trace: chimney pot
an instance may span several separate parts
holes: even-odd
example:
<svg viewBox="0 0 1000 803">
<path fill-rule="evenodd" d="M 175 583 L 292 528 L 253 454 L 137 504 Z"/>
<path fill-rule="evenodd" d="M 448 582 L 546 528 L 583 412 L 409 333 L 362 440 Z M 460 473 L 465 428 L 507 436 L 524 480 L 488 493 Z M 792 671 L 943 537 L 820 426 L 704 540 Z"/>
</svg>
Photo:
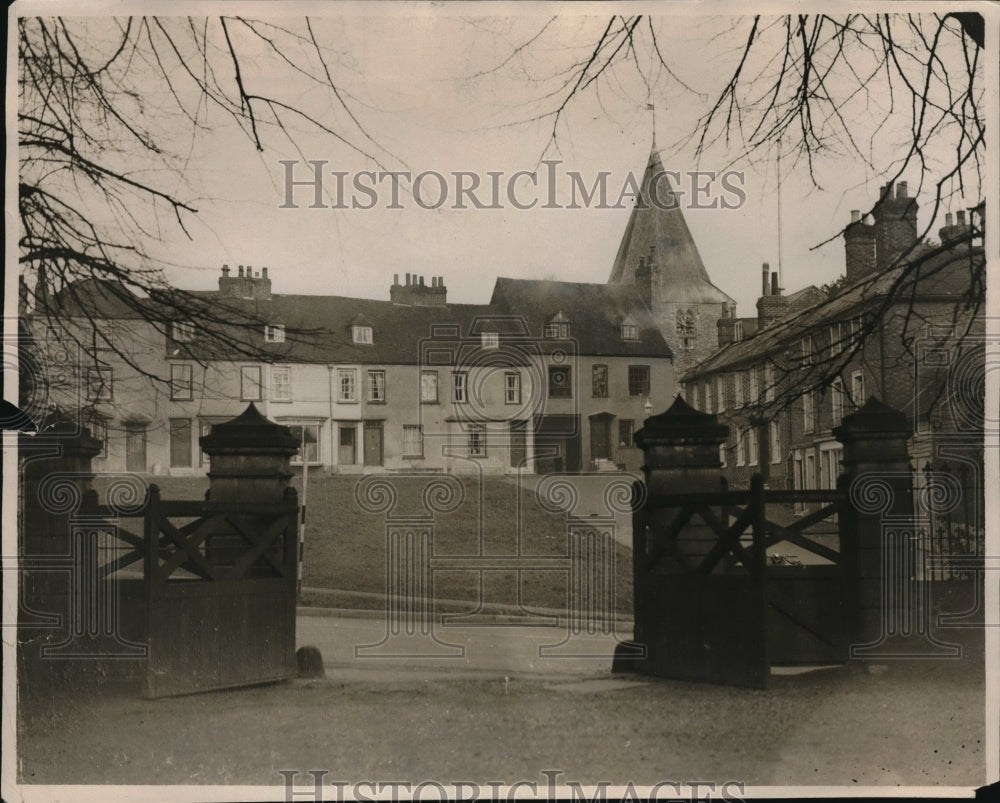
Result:
<svg viewBox="0 0 1000 803">
<path fill-rule="evenodd" d="M 398 273 L 394 273 L 393 283 L 394 287 L 399 285 L 399 275 Z"/>
<path fill-rule="evenodd" d="M 422 274 L 419 278 L 419 284 L 422 288 L 425 284 L 425 278 Z"/>
<path fill-rule="evenodd" d="M 957 212 L 957 225 L 965 227 L 966 222 L 965 213 L 964 209 Z"/>
<path fill-rule="evenodd" d="M 762 296 L 767 296 L 769 292 L 769 265 L 766 261 L 762 266 Z"/>
<path fill-rule="evenodd" d="M 771 274 L 771 295 L 776 296 L 780 295 L 779 283 L 779 279 L 777 271 Z"/>
<path fill-rule="evenodd" d="M 239 265 L 238 272 L 238 276 L 243 278 L 244 274 L 244 269 L 243 265 Z"/>
<path fill-rule="evenodd" d="M 953 216 L 951 212 L 945 214 L 945 225 L 949 227 L 953 225 Z"/>
<path fill-rule="evenodd" d="M 224 277 L 228 277 L 230 272 L 230 269 L 227 263 L 222 266 L 222 273 Z"/>
<path fill-rule="evenodd" d="M 893 193 L 893 182 L 889 181 L 883 187 L 880 195 L 880 199 L 891 198 Z"/>
<path fill-rule="evenodd" d="M 261 273 L 263 278 L 268 278 L 268 269 L 267 267 L 263 267 Z"/>
<path fill-rule="evenodd" d="M 900 181 L 897 186 L 896 193 L 896 199 L 908 199 L 908 186 L 906 181 Z"/>
<path fill-rule="evenodd" d="M 860 222 L 861 216 L 860 210 L 851 210 L 850 214 L 851 216 L 851 222 L 854 223 Z"/>
<path fill-rule="evenodd" d="M 408 272 L 405 274 L 406 286 L 410 286 L 411 284 L 411 274 Z"/>
</svg>

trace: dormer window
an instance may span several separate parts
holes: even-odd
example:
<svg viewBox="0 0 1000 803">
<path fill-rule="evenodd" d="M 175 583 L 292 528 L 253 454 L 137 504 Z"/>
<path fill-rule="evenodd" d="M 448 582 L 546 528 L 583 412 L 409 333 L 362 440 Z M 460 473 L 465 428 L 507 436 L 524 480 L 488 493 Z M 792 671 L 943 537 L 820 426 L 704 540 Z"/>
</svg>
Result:
<svg viewBox="0 0 1000 803">
<path fill-rule="evenodd" d="M 265 325 L 264 332 L 264 336 L 265 342 L 276 343 L 280 343 L 285 341 L 285 326 L 282 324 L 271 324 Z"/>
<path fill-rule="evenodd" d="M 194 326 L 192 322 L 176 321 L 171 323 L 171 328 L 170 333 L 171 339 L 177 342 L 189 342 L 194 340 Z"/>
<path fill-rule="evenodd" d="M 629 315 L 621 322 L 620 329 L 620 335 L 622 340 L 631 341 L 635 341 L 639 339 L 639 326 L 633 317 Z"/>
<path fill-rule="evenodd" d="M 570 337 L 570 319 L 561 311 L 545 325 L 544 332 L 544 337 L 552 339 L 564 339 Z"/>
<path fill-rule="evenodd" d="M 352 328 L 352 338 L 354 343 L 359 344 L 373 344 L 373 327 L 366 325 L 354 325 Z"/>
<path fill-rule="evenodd" d="M 499 347 L 499 333 L 495 332 L 483 332 L 481 335 L 481 349 L 495 349 Z"/>
</svg>

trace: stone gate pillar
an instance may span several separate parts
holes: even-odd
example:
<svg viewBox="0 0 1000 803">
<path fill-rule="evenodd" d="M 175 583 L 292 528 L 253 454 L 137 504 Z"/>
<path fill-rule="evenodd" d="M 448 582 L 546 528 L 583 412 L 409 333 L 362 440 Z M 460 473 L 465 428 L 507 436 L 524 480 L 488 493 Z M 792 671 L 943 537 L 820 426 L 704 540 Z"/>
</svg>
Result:
<svg viewBox="0 0 1000 803">
<path fill-rule="evenodd" d="M 232 420 L 212 426 L 211 433 L 200 438 L 201 449 L 211 458 L 209 499 L 213 502 L 235 502 L 280 503 L 293 475 L 289 466 L 289 458 L 299 450 L 299 441 L 291 433 L 289 428 L 270 421 L 251 403 L 242 414 Z"/>
<path fill-rule="evenodd" d="M 840 523 L 841 561 L 844 574 L 848 640 L 851 658 L 902 658 L 953 655 L 953 646 L 938 643 L 929 633 L 930 615 L 927 586 L 919 581 L 915 562 L 919 524 L 914 515 L 913 472 L 906 443 L 912 431 L 904 414 L 871 397 L 858 411 L 845 417 L 832 433 L 844 446 L 842 486 L 850 496 Z"/>
<path fill-rule="evenodd" d="M 286 492 L 295 493 L 289 484 L 292 474 L 289 465 L 290 457 L 299 450 L 299 441 L 291 433 L 290 429 L 269 420 L 251 403 L 242 414 L 232 420 L 212 426 L 211 433 L 200 438 L 201 449 L 210 457 L 208 501 L 215 502 L 277 504 L 287 499 Z M 233 564 L 245 550 L 244 538 L 230 528 L 220 525 L 206 539 L 206 553 L 212 561 L 220 565 Z M 302 545 L 300 528 L 299 545 L 299 569 L 301 573 Z M 271 549 L 279 549 L 276 543 Z M 253 568 L 248 576 L 255 574 Z"/>
<path fill-rule="evenodd" d="M 619 646 L 612 671 L 633 670 L 657 674 L 657 667 L 667 653 L 663 624 L 663 612 L 667 604 L 666 583 L 647 566 L 656 548 L 652 534 L 658 523 L 650 516 L 667 514 L 674 499 L 681 505 L 685 493 L 715 491 L 720 489 L 721 465 L 718 448 L 729 435 L 729 426 L 719 423 L 715 415 L 700 412 L 689 406 L 679 394 L 667 411 L 645 420 L 643 427 L 635 434 L 635 441 L 645 454 L 642 467 L 646 489 L 636 489 L 635 498 L 646 499 L 646 504 L 635 512 L 633 518 L 633 583 L 634 641 Z M 692 523 L 676 541 L 676 549 L 694 562 L 706 554 L 716 542 L 714 534 L 706 527 Z M 646 658 L 639 660 L 632 658 L 638 649 L 644 649 Z"/>
</svg>

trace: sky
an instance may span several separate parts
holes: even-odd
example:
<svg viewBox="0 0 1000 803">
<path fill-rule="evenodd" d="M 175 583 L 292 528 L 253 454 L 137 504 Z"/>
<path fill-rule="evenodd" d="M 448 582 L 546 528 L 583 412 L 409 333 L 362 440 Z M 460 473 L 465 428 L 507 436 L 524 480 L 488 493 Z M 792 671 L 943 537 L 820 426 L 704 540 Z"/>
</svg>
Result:
<svg viewBox="0 0 1000 803">
<path fill-rule="evenodd" d="M 752 316 L 760 285 L 761 262 L 781 269 L 781 285 L 788 291 L 833 280 L 843 271 L 843 242 L 835 236 L 853 210 L 870 208 L 882 179 L 855 157 L 832 157 L 817 166 L 818 188 L 786 157 L 780 195 L 782 246 L 779 253 L 779 197 L 774 158 L 730 164 L 735 150 L 717 146 L 696 162 L 691 145 L 682 142 L 736 63 L 743 29 L 732 18 L 689 15 L 655 19 L 659 45 L 675 77 L 655 72 L 651 52 L 637 57 L 652 79 L 646 85 L 634 70 L 616 70 L 568 106 L 551 139 L 553 118 L 530 119 L 553 106 L 561 69 L 587 54 L 606 24 L 607 15 L 587 16 L 562 5 L 559 18 L 551 21 L 552 7 L 519 6 L 517 16 L 486 18 L 462 16 L 468 6 L 337 6 L 338 17 L 313 19 L 314 32 L 354 119 L 348 118 L 327 93 L 304 88 L 260 39 L 236 34 L 235 45 L 243 56 L 242 78 L 249 92 L 276 92 L 312 115 L 336 121 L 337 129 L 388 168 L 444 175 L 449 195 L 441 209 L 423 209 L 404 191 L 397 210 L 389 208 L 389 183 L 380 183 L 378 202 L 370 209 L 311 209 L 312 189 L 294 189 L 295 208 L 285 208 L 284 160 L 294 160 L 293 177 L 310 178 L 309 160 L 325 160 L 324 170 L 345 172 L 348 188 L 359 171 L 380 169 L 372 159 L 287 117 L 297 130 L 295 147 L 267 131 L 262 154 L 217 111 L 203 112 L 210 129 L 191 137 L 183 119 L 167 116 L 170 104 L 160 87 L 149 85 L 144 113 L 161 126 L 185 160 L 183 182 L 157 175 L 199 209 L 183 233 L 165 216 L 157 221 L 152 253 L 165 263 L 170 281 L 195 290 L 215 287 L 222 264 L 268 267 L 275 292 L 331 294 L 387 299 L 393 275 L 443 276 L 452 302 L 486 303 L 496 276 L 606 282 L 629 215 L 631 196 L 617 208 L 541 209 L 546 191 L 533 189 L 523 174 L 515 186 L 522 200 L 539 199 L 535 209 L 517 210 L 503 197 L 503 209 L 454 209 L 455 170 L 470 173 L 486 184 L 497 173 L 502 189 L 518 171 L 554 170 L 564 191 L 574 170 L 589 187 L 605 170 L 612 205 L 632 176 L 639 182 L 655 137 L 666 170 L 677 171 L 690 192 L 688 171 L 741 171 L 745 202 L 736 209 L 696 209 L 685 203 L 684 214 L 712 281 L 739 302 L 739 314 Z M 216 54 L 220 80 L 232 82 L 222 51 Z M 898 155 L 898 146 L 874 155 L 885 164 Z M 102 19 L 90 21 L 98 52 Z M 426 180 L 427 199 L 437 196 L 436 180 Z M 273 19 L 273 24 L 302 27 L 297 20 Z M 324 189 L 336 189 L 332 173 L 325 174 Z"/>
</svg>

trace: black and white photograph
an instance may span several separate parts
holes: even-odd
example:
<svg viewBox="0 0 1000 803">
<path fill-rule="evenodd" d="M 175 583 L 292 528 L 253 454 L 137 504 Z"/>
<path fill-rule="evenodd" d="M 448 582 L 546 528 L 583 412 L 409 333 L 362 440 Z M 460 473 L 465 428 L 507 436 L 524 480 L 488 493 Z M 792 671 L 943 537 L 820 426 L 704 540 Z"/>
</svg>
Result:
<svg viewBox="0 0 1000 803">
<path fill-rule="evenodd" d="M 1000 7 L 991 3 L 312 2 L 25 0 L 8 8 L 6 221 L 3 330 L 2 799 L 131 801 L 746 800 L 762 797 L 973 797 L 1000 791 L 1000 304 L 996 291 L 999 165 L 989 138 L 1000 108 Z"/>
</svg>

